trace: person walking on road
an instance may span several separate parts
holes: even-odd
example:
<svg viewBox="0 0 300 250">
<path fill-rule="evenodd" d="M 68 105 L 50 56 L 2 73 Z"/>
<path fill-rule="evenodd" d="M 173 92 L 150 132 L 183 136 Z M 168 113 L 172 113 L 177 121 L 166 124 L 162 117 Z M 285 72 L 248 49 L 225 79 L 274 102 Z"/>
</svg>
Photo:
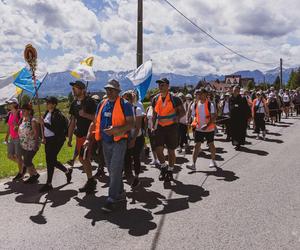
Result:
<svg viewBox="0 0 300 250">
<path fill-rule="evenodd" d="M 79 192 L 91 193 L 95 191 L 97 182 L 93 176 L 92 173 L 91 157 L 92 151 L 92 143 L 89 148 L 82 148 L 84 142 L 85 142 L 89 127 L 91 123 L 94 119 L 97 106 L 95 102 L 91 97 L 87 95 L 86 91 L 86 87 L 84 83 L 80 81 L 70 82 L 75 99 L 71 104 L 69 113 L 71 115 L 69 128 L 68 133 L 68 146 L 72 148 L 72 140 L 73 132 L 76 136 L 76 150 L 79 155 L 79 160 L 82 165 L 85 172 L 87 176 L 87 181 L 83 187 L 79 188 Z"/>
<path fill-rule="evenodd" d="M 117 202 L 126 201 L 126 195 L 124 189 L 122 174 L 124 167 L 125 154 L 126 152 L 128 142 L 129 132 L 134 126 L 134 119 L 131 105 L 119 96 L 121 91 L 119 82 L 116 80 L 110 80 L 105 87 L 107 95 L 107 99 L 103 100 L 98 106 L 94 121 L 91 123 L 86 141 L 84 143 L 84 147 L 89 147 L 89 145 L 94 139 L 97 141 L 102 141 L 103 152 L 106 166 L 108 170 L 110 180 L 109 183 L 109 191 L 107 200 L 102 209 L 103 212 L 111 212 L 115 209 Z"/>
<path fill-rule="evenodd" d="M 194 171 L 196 170 L 196 162 L 199 154 L 201 150 L 201 143 L 207 142 L 211 155 L 211 161 L 208 167 L 218 167 L 215 161 L 216 149 L 214 143 L 214 139 L 216 124 L 215 126 L 216 112 L 213 102 L 212 104 L 207 98 L 207 91 L 203 88 L 199 90 L 196 90 L 195 94 L 199 100 L 199 101 L 195 103 L 194 116 L 195 117 L 192 125 L 195 129 L 195 145 L 193 153 L 193 164 L 186 167 Z"/>
<path fill-rule="evenodd" d="M 154 110 L 153 123 L 154 124 L 158 123 L 157 129 L 155 130 L 155 134 L 156 152 L 161 165 L 159 180 L 168 182 L 173 179 L 173 172 L 175 164 L 176 159 L 175 150 L 178 146 L 178 123 L 181 117 L 183 117 L 185 114 L 181 99 L 175 96 L 169 92 L 169 86 L 170 84 L 168 79 L 164 78 L 156 81 L 158 84 L 160 92 L 152 101 L 152 106 Z M 164 149 L 165 145 L 168 151 L 168 157 L 169 165 L 167 165 L 165 161 Z M 151 129 L 154 131 L 154 128 Z"/>
<path fill-rule="evenodd" d="M 256 139 L 257 139 L 261 138 L 259 137 L 260 131 L 262 131 L 262 135 L 264 140 L 265 140 L 266 134 L 266 125 L 265 118 L 268 118 L 269 116 L 269 110 L 267 105 L 267 101 L 264 98 L 261 92 L 257 92 L 256 95 L 256 99 L 254 99 L 252 107 L 252 116 L 254 120 L 255 126 L 255 132 L 257 135 Z"/>
<path fill-rule="evenodd" d="M 18 164 L 18 170 L 19 168 L 18 174 L 12 179 L 15 181 L 21 180 L 24 176 L 25 172 L 24 174 L 25 169 L 23 169 L 23 164 L 21 154 L 21 150 L 19 136 L 18 132 L 19 124 L 21 120 L 22 116 L 21 110 L 19 108 L 19 103 L 17 99 L 18 98 L 12 98 L 6 102 L 8 105 L 9 113 L 8 111 L 7 122 L 8 127 L 5 139 L 5 142 L 7 146 L 7 157 L 12 161 L 13 161 Z"/>
<path fill-rule="evenodd" d="M 240 94 L 240 89 L 239 85 L 236 85 L 233 89 L 233 93 L 229 100 L 230 120 L 231 124 L 230 124 L 232 139 L 232 143 L 235 147 L 236 150 L 240 150 L 241 145 L 245 144 L 246 133 L 247 129 L 247 122 L 249 118 L 251 115 L 251 110 L 247 102 L 246 98 L 242 97 Z"/>
<path fill-rule="evenodd" d="M 63 146 L 66 139 L 68 128 L 68 122 L 66 118 L 57 107 L 58 101 L 56 97 L 47 97 L 46 102 L 47 110 L 44 115 L 40 120 L 40 122 L 44 128 L 44 137 L 45 151 L 47 167 L 47 180 L 45 185 L 39 190 L 41 193 L 49 191 L 53 189 L 52 182 L 55 167 L 65 173 L 68 184 L 71 182 L 72 174 L 72 170 L 65 167 L 57 158 L 59 153 Z"/>
<path fill-rule="evenodd" d="M 25 104 L 21 106 L 22 112 L 22 117 L 18 132 L 19 136 L 21 149 L 21 153 L 23 160 L 24 166 L 23 164 L 24 169 L 24 174 L 27 170 L 30 176 L 30 177 L 23 182 L 26 184 L 32 184 L 37 182 L 40 176 L 37 172 L 33 163 L 33 159 L 39 149 L 40 143 L 39 133 L 40 129 L 39 124 L 36 119 L 33 118 L 34 112 L 31 104 Z"/>
</svg>

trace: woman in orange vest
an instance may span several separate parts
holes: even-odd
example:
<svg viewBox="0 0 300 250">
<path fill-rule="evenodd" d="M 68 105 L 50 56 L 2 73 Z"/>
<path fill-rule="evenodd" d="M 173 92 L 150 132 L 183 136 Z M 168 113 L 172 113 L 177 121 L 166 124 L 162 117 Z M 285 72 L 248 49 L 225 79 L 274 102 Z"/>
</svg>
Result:
<svg viewBox="0 0 300 250">
<path fill-rule="evenodd" d="M 199 154 L 201 150 L 201 143 L 207 141 L 211 154 L 211 161 L 209 165 L 211 167 L 217 167 L 215 160 L 216 149 L 214 143 L 214 136 L 216 127 L 215 122 L 216 112 L 213 103 L 209 102 L 207 98 L 207 91 L 203 88 L 199 90 L 196 90 L 195 94 L 199 100 L 195 103 L 194 110 L 195 114 L 194 116 L 194 120 L 191 125 L 195 128 L 195 147 L 193 153 L 193 164 L 186 167 L 194 171 L 196 170 L 196 162 Z"/>
<path fill-rule="evenodd" d="M 126 201 L 126 195 L 124 191 L 122 175 L 125 155 L 127 147 L 128 132 L 131 130 L 134 124 L 132 109 L 128 102 L 120 98 L 119 94 L 121 90 L 120 87 L 119 82 L 115 80 L 111 80 L 105 87 L 107 95 L 107 99 L 103 101 L 99 104 L 95 119 L 90 127 L 86 142 L 83 144 L 86 148 L 95 137 L 96 141 L 102 141 L 103 152 L 106 165 L 108 169 L 110 181 L 109 184 L 109 192 L 107 200 L 105 204 L 101 209 L 105 212 L 112 212 L 116 207 L 116 203 L 122 201 Z"/>
</svg>

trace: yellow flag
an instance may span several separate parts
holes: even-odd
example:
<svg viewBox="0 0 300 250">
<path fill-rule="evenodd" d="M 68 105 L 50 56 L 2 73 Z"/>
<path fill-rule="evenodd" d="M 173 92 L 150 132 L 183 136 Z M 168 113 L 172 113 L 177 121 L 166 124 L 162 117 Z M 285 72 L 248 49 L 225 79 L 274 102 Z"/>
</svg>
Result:
<svg viewBox="0 0 300 250">
<path fill-rule="evenodd" d="M 16 94 L 17 96 L 21 94 L 23 91 L 21 88 L 17 87 L 16 88 Z"/>
<path fill-rule="evenodd" d="M 80 62 L 80 64 L 89 66 L 90 67 L 94 66 L 93 65 L 93 63 L 94 57 L 90 57 L 88 58 L 87 58 L 84 60 Z"/>
</svg>

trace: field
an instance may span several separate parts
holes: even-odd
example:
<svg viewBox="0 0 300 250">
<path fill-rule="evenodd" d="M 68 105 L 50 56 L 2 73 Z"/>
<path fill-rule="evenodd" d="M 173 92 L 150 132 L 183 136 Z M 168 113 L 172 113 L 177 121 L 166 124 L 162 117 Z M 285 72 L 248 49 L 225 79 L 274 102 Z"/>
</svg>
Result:
<svg viewBox="0 0 300 250">
<path fill-rule="evenodd" d="M 6 124 L 4 124 L 4 121 L 0 121 L 0 174 L 0 178 L 2 178 L 15 175 L 18 171 L 18 169 L 17 164 L 7 159 L 7 146 L 3 143 L 5 138 L 5 136 L 7 129 Z M 41 145 L 40 149 L 39 150 L 34 159 L 34 163 L 37 169 L 42 169 L 46 167 L 45 155 L 44 150 L 44 145 Z M 65 142 L 65 144 L 61 151 L 59 155 L 59 160 L 63 163 L 64 163 L 72 158 L 74 145 L 75 145 L 74 138 L 73 136 L 73 148 L 69 148 Z M 68 102 L 64 102 L 59 104 L 59 108 L 66 116 L 68 112 Z M 43 114 L 45 110 L 45 105 L 41 105 L 41 109 L 42 113 Z M 145 108 L 150 104 L 148 103 L 144 103 Z M 36 115 L 37 113 L 37 107 L 35 106 Z"/>
</svg>

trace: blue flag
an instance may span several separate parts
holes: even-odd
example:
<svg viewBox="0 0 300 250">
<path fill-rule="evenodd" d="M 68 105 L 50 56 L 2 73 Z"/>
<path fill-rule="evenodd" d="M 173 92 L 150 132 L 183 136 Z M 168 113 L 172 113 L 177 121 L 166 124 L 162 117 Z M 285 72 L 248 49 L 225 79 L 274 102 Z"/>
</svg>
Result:
<svg viewBox="0 0 300 250">
<path fill-rule="evenodd" d="M 31 73 L 27 68 L 23 68 L 15 79 L 14 84 L 15 85 L 20 88 L 31 93 L 34 97 L 36 94 L 36 90 L 38 90 L 40 88 L 41 82 L 42 81 L 36 80 L 36 88 L 38 89 L 35 89 L 34 82 L 32 78 L 32 74 Z"/>
</svg>

